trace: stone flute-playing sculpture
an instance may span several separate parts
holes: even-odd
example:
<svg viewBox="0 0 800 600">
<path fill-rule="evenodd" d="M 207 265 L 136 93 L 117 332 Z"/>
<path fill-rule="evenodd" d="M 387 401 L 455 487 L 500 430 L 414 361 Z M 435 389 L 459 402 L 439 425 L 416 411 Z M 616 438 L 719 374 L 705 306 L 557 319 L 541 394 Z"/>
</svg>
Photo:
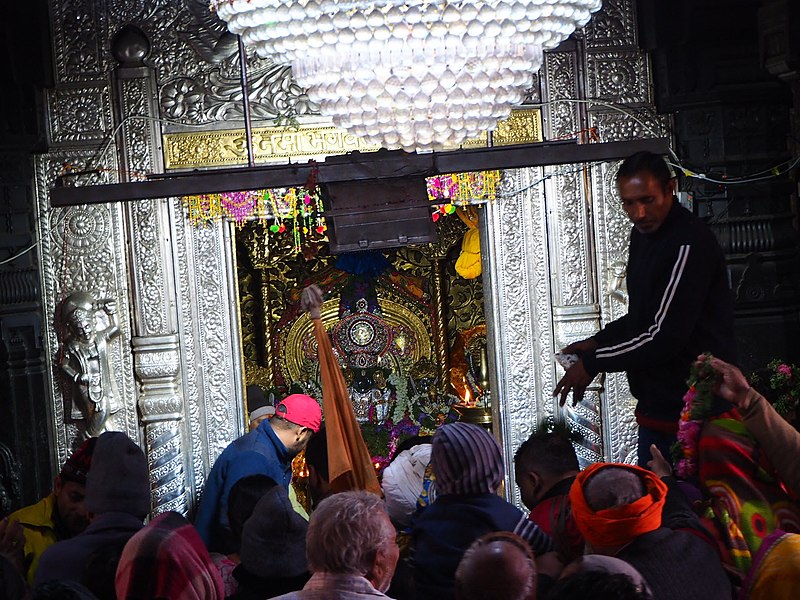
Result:
<svg viewBox="0 0 800 600">
<path fill-rule="evenodd" d="M 120 405 L 107 342 L 120 334 L 116 313 L 116 302 L 112 299 L 96 300 L 91 294 L 84 292 L 74 292 L 63 303 L 62 310 L 65 338 L 62 348 L 60 365 L 71 384 L 72 416 L 75 420 L 82 418 L 86 421 L 85 433 L 87 437 L 99 436 L 105 429 L 109 416 L 119 410 Z M 99 315 L 101 311 L 106 315 L 102 329 L 98 329 Z"/>
</svg>

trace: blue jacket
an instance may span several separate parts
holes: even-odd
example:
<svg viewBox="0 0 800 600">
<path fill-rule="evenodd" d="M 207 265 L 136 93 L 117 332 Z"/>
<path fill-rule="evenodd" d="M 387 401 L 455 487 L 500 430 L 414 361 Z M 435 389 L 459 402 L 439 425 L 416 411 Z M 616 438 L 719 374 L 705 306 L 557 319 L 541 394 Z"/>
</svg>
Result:
<svg viewBox="0 0 800 600">
<path fill-rule="evenodd" d="M 435 598 L 439 600 L 446 600 L 454 597 L 455 572 L 462 556 L 471 543 L 484 534 L 496 531 L 506 531 L 516 533 L 528 541 L 536 555 L 552 550 L 552 539 L 525 516 L 520 509 L 495 494 L 462 495 L 450 494 L 440 496 L 420 513 L 412 527 L 412 537 L 416 591 L 418 598 Z"/>
<path fill-rule="evenodd" d="M 287 449 L 272 429 L 270 421 L 265 419 L 257 428 L 234 441 L 223 451 L 214 464 L 206 481 L 201 503 L 194 524 L 206 545 L 211 546 L 213 536 L 218 527 L 228 530 L 228 499 L 231 488 L 239 480 L 249 475 L 262 474 L 271 478 L 277 483 L 288 487 L 292 477 L 291 467 L 292 459 Z"/>
</svg>

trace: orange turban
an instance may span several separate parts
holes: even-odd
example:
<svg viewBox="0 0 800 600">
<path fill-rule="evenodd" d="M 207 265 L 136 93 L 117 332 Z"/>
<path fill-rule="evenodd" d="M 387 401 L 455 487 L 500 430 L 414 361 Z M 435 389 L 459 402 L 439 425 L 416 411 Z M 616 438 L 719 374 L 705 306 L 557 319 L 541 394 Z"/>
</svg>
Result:
<svg viewBox="0 0 800 600">
<path fill-rule="evenodd" d="M 577 526 L 586 541 L 596 547 L 604 547 L 624 545 L 641 535 L 661 527 L 662 511 L 667 491 L 667 485 L 651 472 L 637 466 L 613 463 L 594 463 L 576 477 L 569 494 L 572 508 L 572 513 Z M 611 508 L 594 511 L 587 502 L 584 495 L 584 487 L 589 479 L 600 470 L 609 467 L 613 467 L 628 470 L 638 475 L 644 481 L 645 495 L 632 503 Z"/>
</svg>

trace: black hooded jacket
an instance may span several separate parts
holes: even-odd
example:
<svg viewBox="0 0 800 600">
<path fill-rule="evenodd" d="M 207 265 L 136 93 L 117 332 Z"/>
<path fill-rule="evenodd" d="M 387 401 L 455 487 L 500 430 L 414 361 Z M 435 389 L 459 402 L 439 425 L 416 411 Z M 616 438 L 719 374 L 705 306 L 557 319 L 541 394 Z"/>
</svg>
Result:
<svg viewBox="0 0 800 600">
<path fill-rule="evenodd" d="M 728 362 L 736 363 L 736 344 L 733 323 L 733 300 L 723 253 L 713 234 L 705 224 L 674 200 L 669 214 L 659 229 L 648 235 L 632 229 L 627 274 L 629 309 L 626 315 L 608 324 L 594 336 L 598 346 L 596 350 L 583 356 L 584 366 L 591 377 L 601 372 L 626 371 L 631 391 L 637 401 L 637 419 L 640 424 L 652 426 L 653 422 L 678 423 L 691 365 L 700 353 L 709 352 Z"/>
</svg>

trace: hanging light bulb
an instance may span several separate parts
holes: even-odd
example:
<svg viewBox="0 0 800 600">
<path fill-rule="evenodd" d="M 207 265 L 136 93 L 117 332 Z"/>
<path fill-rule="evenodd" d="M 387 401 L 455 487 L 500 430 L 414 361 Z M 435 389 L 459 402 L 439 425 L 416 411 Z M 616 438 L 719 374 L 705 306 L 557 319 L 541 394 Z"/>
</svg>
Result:
<svg viewBox="0 0 800 600">
<path fill-rule="evenodd" d="M 426 151 L 456 147 L 478 132 L 494 129 L 498 120 L 508 117 L 543 63 L 543 49 L 553 48 L 586 22 L 601 5 L 601 0 L 211 0 L 212 5 L 231 31 L 242 36 L 244 43 L 254 48 L 258 55 L 292 65 L 295 80 L 308 90 L 309 98 L 319 105 L 321 113 L 366 142 L 387 148 Z M 383 97 L 387 92 L 392 100 L 388 105 Z"/>
</svg>

